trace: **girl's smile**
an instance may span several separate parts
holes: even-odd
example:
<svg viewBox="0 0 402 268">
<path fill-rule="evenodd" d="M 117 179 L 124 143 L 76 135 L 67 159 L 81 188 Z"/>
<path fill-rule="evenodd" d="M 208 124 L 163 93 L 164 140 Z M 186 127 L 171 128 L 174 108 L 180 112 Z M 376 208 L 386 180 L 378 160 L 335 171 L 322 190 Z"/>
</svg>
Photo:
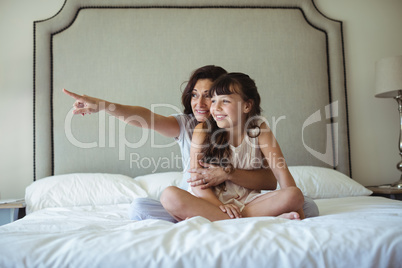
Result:
<svg viewBox="0 0 402 268">
<path fill-rule="evenodd" d="M 223 120 L 228 116 L 226 115 L 214 115 L 214 119 L 217 121 L 219 121 Z"/>
</svg>

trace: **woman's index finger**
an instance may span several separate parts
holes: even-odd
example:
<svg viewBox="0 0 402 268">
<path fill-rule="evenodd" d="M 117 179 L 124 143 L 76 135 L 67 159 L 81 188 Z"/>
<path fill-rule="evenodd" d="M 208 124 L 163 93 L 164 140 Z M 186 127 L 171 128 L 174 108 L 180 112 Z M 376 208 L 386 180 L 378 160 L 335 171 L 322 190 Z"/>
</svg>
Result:
<svg viewBox="0 0 402 268">
<path fill-rule="evenodd" d="M 83 97 L 75 93 L 69 91 L 65 89 L 63 89 L 63 92 L 68 95 L 72 97 L 77 100 L 79 100 Z"/>
</svg>

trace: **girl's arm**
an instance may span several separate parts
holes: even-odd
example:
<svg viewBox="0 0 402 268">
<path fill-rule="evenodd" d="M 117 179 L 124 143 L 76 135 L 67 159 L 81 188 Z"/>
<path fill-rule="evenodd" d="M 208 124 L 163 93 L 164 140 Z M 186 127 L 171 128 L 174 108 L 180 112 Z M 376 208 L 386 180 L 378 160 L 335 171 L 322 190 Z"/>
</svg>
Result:
<svg viewBox="0 0 402 268">
<path fill-rule="evenodd" d="M 103 110 L 109 114 L 128 124 L 143 128 L 152 129 L 165 136 L 170 137 L 177 137 L 180 133 L 180 127 L 176 119 L 172 116 L 166 117 L 152 112 L 148 109 L 140 106 L 132 106 L 113 103 L 100 99 L 84 95 L 82 96 L 63 89 L 64 93 L 76 99 L 74 106 L 75 108 L 73 112 L 75 114 L 85 114 L 96 113 Z"/>
<path fill-rule="evenodd" d="M 191 145 L 190 154 L 190 166 L 193 170 L 193 168 L 202 168 L 199 163 L 199 161 L 202 157 L 201 151 L 201 147 L 205 137 L 205 133 L 202 127 L 202 124 L 198 124 L 195 128 L 193 134 Z M 192 186 L 192 190 L 194 194 L 198 197 L 203 199 L 219 207 L 219 206 L 223 205 L 221 201 L 216 197 L 211 188 L 203 189 L 199 186 Z"/>
<path fill-rule="evenodd" d="M 281 188 L 282 189 L 286 188 L 290 186 L 297 186 L 287 166 L 285 159 L 278 143 L 275 137 L 272 132 L 264 122 L 261 126 L 261 133 L 259 137 L 259 145 L 265 159 L 268 163 L 273 173 Z"/>
<path fill-rule="evenodd" d="M 259 137 L 259 144 L 262 152 L 279 184 L 281 189 L 285 189 L 288 187 L 297 187 L 295 182 L 287 166 L 285 159 L 278 143 L 275 137 L 272 132 L 264 122 L 261 126 L 261 133 Z M 305 218 L 302 206 L 297 212 L 302 220 Z M 302 198 L 303 196 L 300 190 L 299 192 Z"/>
</svg>

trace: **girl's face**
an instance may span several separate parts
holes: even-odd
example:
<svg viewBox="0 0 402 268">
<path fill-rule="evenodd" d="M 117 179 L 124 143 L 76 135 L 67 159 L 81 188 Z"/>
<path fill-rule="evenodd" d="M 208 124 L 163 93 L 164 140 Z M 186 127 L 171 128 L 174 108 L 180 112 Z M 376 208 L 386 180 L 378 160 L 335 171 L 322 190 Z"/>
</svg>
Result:
<svg viewBox="0 0 402 268">
<path fill-rule="evenodd" d="M 211 99 L 209 98 L 208 93 L 208 92 L 211 87 L 213 82 L 211 80 L 207 79 L 199 79 L 195 85 L 193 90 L 192 92 L 191 105 L 193 113 L 195 117 L 198 122 L 203 122 L 207 119 L 210 114 Z"/>
<path fill-rule="evenodd" d="M 217 95 L 215 94 L 212 98 L 210 111 L 219 128 L 226 128 L 226 129 L 244 125 L 245 123 L 247 114 L 250 110 L 251 106 L 250 102 L 245 102 L 239 94 L 234 93 L 230 95 Z"/>
</svg>

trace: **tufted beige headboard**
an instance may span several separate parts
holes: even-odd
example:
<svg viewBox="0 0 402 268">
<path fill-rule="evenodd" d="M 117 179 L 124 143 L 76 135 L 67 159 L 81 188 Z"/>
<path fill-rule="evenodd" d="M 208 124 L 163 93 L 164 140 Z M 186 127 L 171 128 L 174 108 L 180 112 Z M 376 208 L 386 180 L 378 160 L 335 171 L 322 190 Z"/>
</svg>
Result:
<svg viewBox="0 0 402 268">
<path fill-rule="evenodd" d="M 194 69 L 209 64 L 221 66 L 230 72 L 245 72 L 256 81 L 262 100 L 263 112 L 276 136 L 289 165 L 310 165 L 332 167 L 348 175 L 351 171 L 349 145 L 346 86 L 342 31 L 342 23 L 326 17 L 318 11 L 311 0 L 244 0 L 240 1 L 138 0 L 66 0 L 62 9 L 50 19 L 34 22 L 34 180 L 52 175 L 76 172 L 101 172 L 126 174 L 132 177 L 148 173 L 182 169 L 180 151 L 174 141 L 147 130 L 124 125 L 118 120 L 103 113 L 89 116 L 73 116 L 71 112 L 73 100 L 61 92 L 63 87 L 77 93 L 98 97 L 120 103 L 147 107 L 156 112 L 167 115 L 182 111 L 180 99 L 184 83 Z"/>
</svg>

